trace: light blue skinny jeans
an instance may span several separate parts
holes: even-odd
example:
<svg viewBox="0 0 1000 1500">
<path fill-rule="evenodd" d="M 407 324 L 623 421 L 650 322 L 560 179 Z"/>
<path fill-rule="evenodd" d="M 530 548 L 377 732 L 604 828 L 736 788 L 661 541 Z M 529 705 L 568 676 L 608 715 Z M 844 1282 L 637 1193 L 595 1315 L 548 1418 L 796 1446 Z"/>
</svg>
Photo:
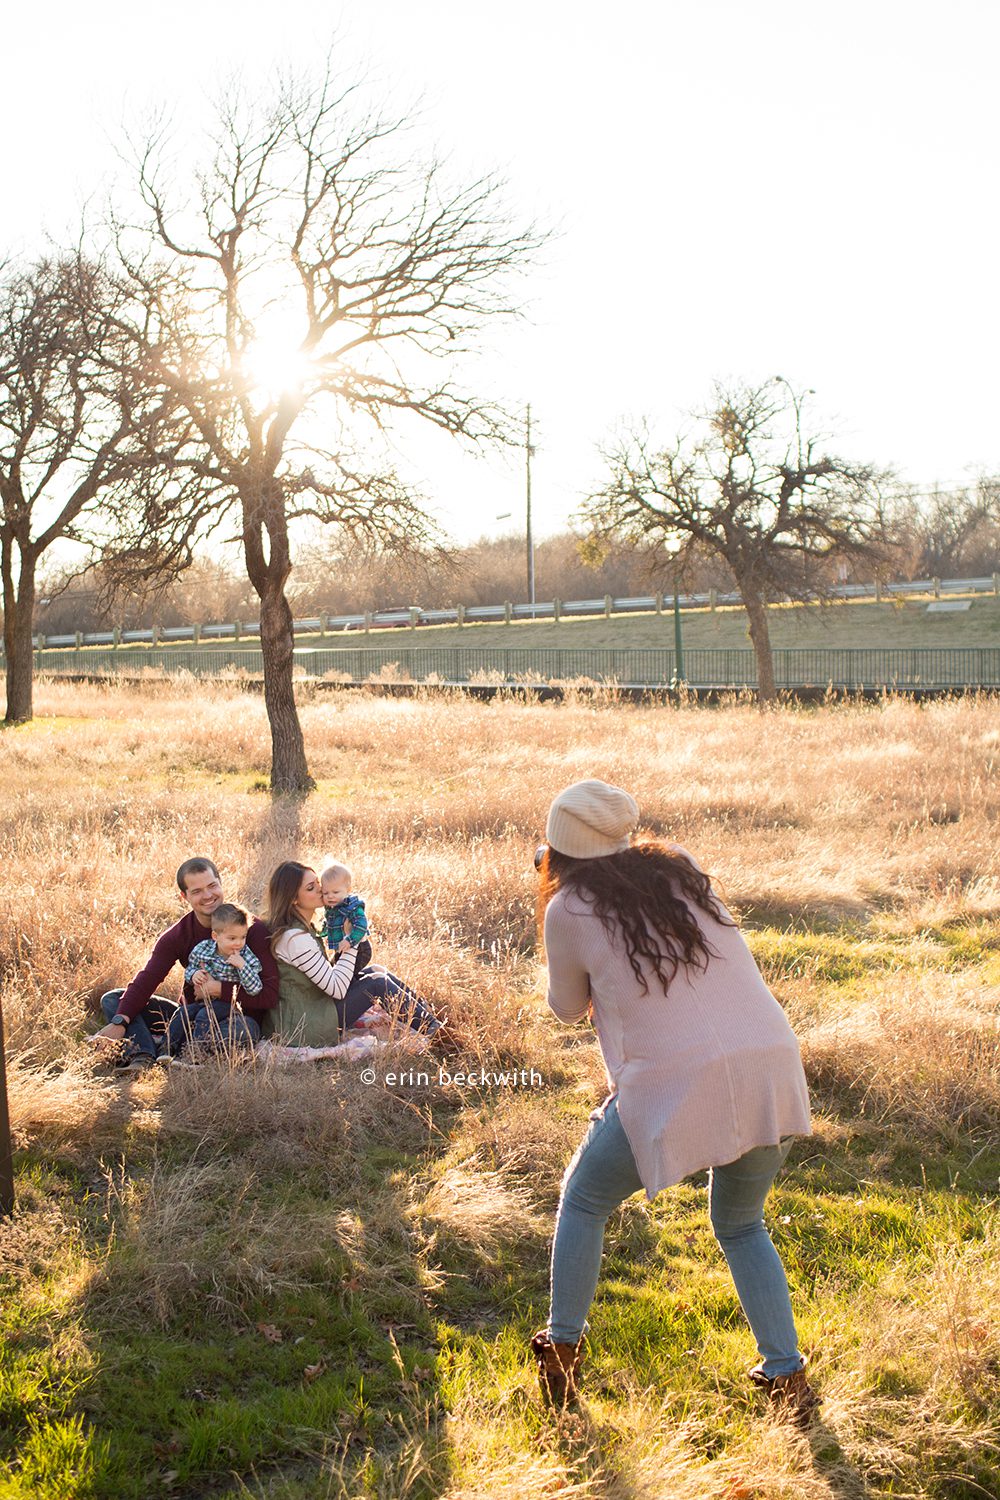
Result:
<svg viewBox="0 0 1000 1500">
<path fill-rule="evenodd" d="M 785 1271 L 762 1219 L 764 1200 L 791 1147 L 790 1138 L 777 1145 L 754 1148 L 733 1163 L 710 1170 L 709 1209 L 713 1230 L 728 1264 L 741 1306 L 756 1340 L 764 1374 L 770 1378 L 794 1372 L 802 1367 Z M 617 1095 L 612 1097 L 594 1118 L 563 1179 L 552 1251 L 550 1335 L 553 1341 L 576 1344 L 587 1327 L 586 1318 L 597 1288 L 606 1220 L 611 1212 L 643 1186 L 618 1111 Z"/>
</svg>

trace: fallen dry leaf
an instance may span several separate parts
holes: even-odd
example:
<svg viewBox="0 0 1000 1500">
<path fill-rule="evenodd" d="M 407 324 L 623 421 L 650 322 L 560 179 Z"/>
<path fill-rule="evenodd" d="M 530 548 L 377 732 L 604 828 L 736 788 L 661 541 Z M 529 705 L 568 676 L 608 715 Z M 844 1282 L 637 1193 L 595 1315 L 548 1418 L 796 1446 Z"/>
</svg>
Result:
<svg viewBox="0 0 1000 1500">
<path fill-rule="evenodd" d="M 724 1492 L 725 1500 L 751 1500 L 755 1493 L 753 1486 L 740 1476 L 734 1475 L 728 1478 L 726 1482 L 726 1488 Z"/>
</svg>

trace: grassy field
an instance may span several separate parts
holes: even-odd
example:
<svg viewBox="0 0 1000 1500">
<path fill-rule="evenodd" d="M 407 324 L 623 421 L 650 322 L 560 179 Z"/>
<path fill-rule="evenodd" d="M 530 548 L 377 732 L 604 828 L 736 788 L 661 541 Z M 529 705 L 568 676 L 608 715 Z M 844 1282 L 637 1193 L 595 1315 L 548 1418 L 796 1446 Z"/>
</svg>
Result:
<svg viewBox="0 0 1000 1500">
<path fill-rule="evenodd" d="M 223 686 L 192 701 L 168 681 L 136 692 L 43 683 L 35 723 L 2 733 L 0 974 L 17 1150 L 19 1214 L 0 1229 L 0 1497 L 271 1500 L 606 1496 L 614 1500 L 850 1500 L 855 1497 L 967 1500 L 996 1494 L 1000 1454 L 1000 854 L 997 849 L 999 725 L 989 700 L 779 709 L 468 703 L 339 696 L 302 705 L 316 794 L 303 803 L 274 804 L 265 793 L 268 735 L 261 701 Z M 769 1221 L 789 1271 L 800 1331 L 825 1406 L 808 1438 L 773 1421 L 743 1378 L 753 1346 L 708 1227 L 703 1178 L 624 1206 L 610 1224 L 584 1403 L 559 1420 L 541 1409 L 524 1343 L 546 1317 L 547 1248 L 561 1173 L 604 1086 L 592 1033 L 548 1017 L 534 935 L 532 854 L 553 792 L 587 774 L 634 789 L 647 827 L 685 842 L 717 878 L 801 1040 L 817 1118 L 770 1201 Z M 370 905 L 381 957 L 451 1015 L 460 1050 L 453 1067 L 538 1073 L 538 1085 L 454 1086 L 386 1079 L 420 1060 L 380 1057 L 376 1084 L 365 1086 L 356 1065 L 284 1069 L 248 1064 L 121 1080 L 99 1073 L 84 1038 L 96 996 L 128 977 L 179 908 L 170 888 L 175 865 L 195 850 L 218 858 L 228 892 L 258 906 L 268 871 L 284 856 L 347 858 Z"/>
<path fill-rule="evenodd" d="M 1000 646 L 1000 601 L 991 595 L 978 595 L 965 612 L 927 613 L 928 598 L 901 599 L 895 602 L 841 602 L 824 607 L 772 606 L 768 617 L 774 647 L 931 647 Z M 296 636 L 297 646 L 339 647 L 442 646 L 543 648 L 674 647 L 673 616 L 669 611 L 662 613 L 572 618 L 560 622 L 523 620 L 510 623 L 481 623 L 462 626 L 422 626 L 416 629 L 330 632 L 323 636 L 301 633 Z M 746 613 L 740 608 L 684 610 L 682 617 L 684 648 L 749 648 Z M 140 662 L 147 648 L 130 646 L 118 650 Z M 201 643 L 206 650 L 233 643 L 210 639 Z M 175 643 L 178 650 L 194 650 L 191 641 Z M 252 648 L 257 640 L 252 636 L 243 643 Z"/>
</svg>

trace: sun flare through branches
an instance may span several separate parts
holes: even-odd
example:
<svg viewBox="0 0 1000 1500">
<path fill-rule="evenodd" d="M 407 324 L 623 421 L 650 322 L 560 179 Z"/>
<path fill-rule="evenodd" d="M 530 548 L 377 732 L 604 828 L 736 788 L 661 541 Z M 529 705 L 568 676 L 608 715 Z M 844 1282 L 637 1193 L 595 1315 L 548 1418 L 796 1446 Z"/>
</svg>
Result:
<svg viewBox="0 0 1000 1500">
<path fill-rule="evenodd" d="M 300 396 L 317 373 L 315 359 L 293 340 L 279 332 L 263 334 L 248 345 L 241 355 L 237 368 L 240 375 L 247 383 L 249 394 L 258 402 L 273 405 L 286 396 Z"/>
</svg>

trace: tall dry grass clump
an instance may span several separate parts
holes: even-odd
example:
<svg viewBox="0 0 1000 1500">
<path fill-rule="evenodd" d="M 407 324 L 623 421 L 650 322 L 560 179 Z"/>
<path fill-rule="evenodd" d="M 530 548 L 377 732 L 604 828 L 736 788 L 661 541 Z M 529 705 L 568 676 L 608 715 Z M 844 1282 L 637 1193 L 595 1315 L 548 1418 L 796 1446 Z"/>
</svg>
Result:
<svg viewBox="0 0 1000 1500">
<path fill-rule="evenodd" d="M 814 1090 L 849 1112 L 926 1131 L 966 1131 L 976 1136 L 996 1139 L 1000 1124 L 1000 1006 L 994 1005 L 994 1015 L 983 1015 L 977 1007 L 921 995 L 912 984 L 857 1008 L 848 1016 L 831 1018 L 803 1035 L 805 1067 Z"/>
<path fill-rule="evenodd" d="M 356 1066 L 332 1071 L 327 1067 L 283 1063 L 238 1055 L 231 1061 L 170 1074 L 169 1085 L 161 1078 L 150 1085 L 159 1090 L 158 1110 L 159 1128 L 164 1139 L 183 1141 L 193 1160 L 222 1153 L 254 1162 L 261 1171 L 305 1173 L 318 1170 L 327 1182 L 342 1187 L 357 1175 L 360 1162 L 373 1147 L 405 1144 L 418 1151 L 427 1143 L 427 1124 L 404 1097 L 367 1087 L 359 1081 Z M 381 1057 L 395 1057 L 391 1047 Z"/>
<path fill-rule="evenodd" d="M 238 1326 L 246 1324 L 249 1310 L 261 1300 L 325 1279 L 333 1286 L 344 1280 L 344 1261 L 337 1255 L 340 1209 L 297 1206 L 293 1225 L 287 1203 L 263 1203 L 257 1190 L 259 1171 L 249 1160 L 237 1166 L 227 1157 L 219 1155 L 182 1166 L 157 1164 L 150 1174 L 113 1185 L 107 1209 L 116 1230 L 108 1257 L 95 1273 L 87 1294 L 90 1306 L 107 1317 L 151 1317 L 163 1326 L 174 1317 L 196 1318 L 201 1314 Z"/>
<path fill-rule="evenodd" d="M 70 1157 L 92 1157 L 94 1152 L 119 1144 L 133 1112 L 127 1093 L 110 1078 L 94 1076 L 93 1059 L 85 1056 L 39 1068 L 31 1052 L 7 1055 L 7 1089 L 15 1142 L 21 1144 L 35 1143 L 48 1151 Z"/>
</svg>

